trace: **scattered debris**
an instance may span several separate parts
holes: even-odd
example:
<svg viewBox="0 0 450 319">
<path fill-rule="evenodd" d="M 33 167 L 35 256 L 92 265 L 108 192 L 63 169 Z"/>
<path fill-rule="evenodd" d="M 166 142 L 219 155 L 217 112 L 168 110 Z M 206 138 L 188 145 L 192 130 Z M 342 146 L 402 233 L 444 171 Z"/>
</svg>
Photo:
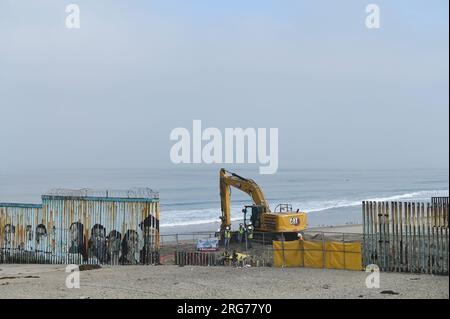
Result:
<svg viewBox="0 0 450 319">
<path fill-rule="evenodd" d="M 86 265 L 80 265 L 79 267 L 79 271 L 84 271 L 100 269 L 102 267 L 99 265 L 88 264 Z"/>
<path fill-rule="evenodd" d="M 8 277 L 0 277 L 0 280 L 14 279 L 18 279 L 20 277 L 14 277 L 10 276 Z"/>
<path fill-rule="evenodd" d="M 40 278 L 39 276 L 27 275 L 28 276 L 20 277 L 14 276 L 10 276 L 0 277 L 0 280 L 16 279 L 25 278 Z"/>
<path fill-rule="evenodd" d="M 395 295 L 399 295 L 399 293 L 397 292 L 395 292 L 391 290 L 384 290 L 380 292 L 380 294 L 384 294 Z"/>
</svg>

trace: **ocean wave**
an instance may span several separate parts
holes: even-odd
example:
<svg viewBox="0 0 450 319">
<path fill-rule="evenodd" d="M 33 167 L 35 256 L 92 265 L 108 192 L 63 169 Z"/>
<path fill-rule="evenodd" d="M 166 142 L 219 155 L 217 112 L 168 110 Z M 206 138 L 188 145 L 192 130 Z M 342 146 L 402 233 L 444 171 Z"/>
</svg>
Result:
<svg viewBox="0 0 450 319">
<path fill-rule="evenodd" d="M 165 223 L 160 224 L 160 227 L 168 227 L 187 226 L 199 225 L 208 224 L 218 223 L 220 222 L 219 218 L 210 219 L 206 219 L 189 221 L 181 222 L 168 223 L 164 224 Z M 235 217 L 231 218 L 231 221 L 239 221 L 243 220 L 243 217 Z"/>
<path fill-rule="evenodd" d="M 293 204 L 293 207 L 301 207 L 301 210 L 308 212 L 318 212 L 331 209 L 357 206 L 361 205 L 362 201 L 376 201 L 381 202 L 398 201 L 402 200 L 406 201 L 413 200 L 430 200 L 432 196 L 448 196 L 448 190 L 436 190 L 432 191 L 420 191 L 396 195 L 387 196 L 383 197 L 373 197 L 361 198 L 357 200 L 346 200 L 344 199 L 340 200 L 322 201 L 301 203 L 297 203 Z"/>
<path fill-rule="evenodd" d="M 398 201 L 417 201 L 430 200 L 432 196 L 449 196 L 449 190 L 425 190 L 388 196 L 368 197 L 363 197 L 351 200 L 343 199 L 324 201 L 294 202 L 292 205 L 294 209 L 298 208 L 302 211 L 309 213 L 313 213 L 340 208 L 353 207 L 361 205 L 362 201 L 377 201 L 381 202 Z M 219 217 L 221 214 L 220 207 L 213 208 L 178 210 L 163 210 L 164 219 L 168 221 L 160 224 L 161 227 L 166 227 L 185 226 L 215 223 L 220 221 Z M 238 215 L 242 209 L 242 205 L 231 205 L 232 217 L 232 221 L 236 221 L 243 220 L 243 216 Z"/>
</svg>

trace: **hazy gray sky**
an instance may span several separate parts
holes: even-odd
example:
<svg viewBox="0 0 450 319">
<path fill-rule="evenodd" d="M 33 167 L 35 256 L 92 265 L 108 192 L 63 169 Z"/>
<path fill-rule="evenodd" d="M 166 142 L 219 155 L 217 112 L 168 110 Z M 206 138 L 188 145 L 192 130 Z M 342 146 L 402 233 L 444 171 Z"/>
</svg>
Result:
<svg viewBox="0 0 450 319">
<path fill-rule="evenodd" d="M 0 0 L 0 166 L 2 170 L 29 168 L 150 167 L 171 165 L 168 152 L 173 144 L 168 137 L 174 127 L 191 127 L 193 119 L 202 119 L 204 126 L 224 127 L 279 127 L 280 167 L 343 167 L 347 168 L 448 167 L 449 155 L 449 86 L 448 0 L 420 1 L 299 1 L 175 0 L 153 1 L 77 0 Z M 377 3 L 381 10 L 381 29 L 375 30 L 365 28 L 365 8 L 368 3 Z M 77 3 L 81 10 L 81 29 L 65 29 L 65 5 Z"/>
</svg>

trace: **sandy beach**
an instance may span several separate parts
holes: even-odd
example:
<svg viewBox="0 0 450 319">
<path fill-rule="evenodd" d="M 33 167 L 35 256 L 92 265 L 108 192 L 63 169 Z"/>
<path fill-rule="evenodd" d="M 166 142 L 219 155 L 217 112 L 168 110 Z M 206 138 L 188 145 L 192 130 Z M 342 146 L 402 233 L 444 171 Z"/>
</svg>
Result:
<svg viewBox="0 0 450 319">
<path fill-rule="evenodd" d="M 109 267 L 80 272 L 80 289 L 69 289 L 65 287 L 66 274 L 64 265 L 0 265 L 0 298 L 74 298 L 78 299 L 117 298 L 275 298 L 449 298 L 449 277 L 425 275 L 393 273 L 382 273 L 380 289 L 368 289 L 365 285 L 366 272 L 355 271 L 291 268 L 286 269 L 261 267 L 257 268 L 210 267 L 144 266 Z"/>
</svg>

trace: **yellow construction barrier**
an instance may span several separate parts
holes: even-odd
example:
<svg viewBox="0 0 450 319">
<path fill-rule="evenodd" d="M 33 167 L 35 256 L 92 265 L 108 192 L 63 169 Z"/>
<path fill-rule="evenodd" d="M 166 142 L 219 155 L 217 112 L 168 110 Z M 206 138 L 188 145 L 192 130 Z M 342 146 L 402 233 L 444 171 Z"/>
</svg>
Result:
<svg viewBox="0 0 450 319">
<path fill-rule="evenodd" d="M 285 267 L 299 267 L 303 265 L 302 260 L 302 256 L 299 244 L 299 241 L 291 241 L 285 242 L 277 241 L 273 241 L 274 267 L 281 267 L 285 264 Z"/>
<path fill-rule="evenodd" d="M 361 247 L 361 242 L 352 242 L 348 243 L 328 241 L 289 241 L 285 242 L 277 241 L 273 241 L 274 259 L 274 267 L 299 267 L 322 268 L 334 269 L 363 270 L 362 260 Z"/>
</svg>

